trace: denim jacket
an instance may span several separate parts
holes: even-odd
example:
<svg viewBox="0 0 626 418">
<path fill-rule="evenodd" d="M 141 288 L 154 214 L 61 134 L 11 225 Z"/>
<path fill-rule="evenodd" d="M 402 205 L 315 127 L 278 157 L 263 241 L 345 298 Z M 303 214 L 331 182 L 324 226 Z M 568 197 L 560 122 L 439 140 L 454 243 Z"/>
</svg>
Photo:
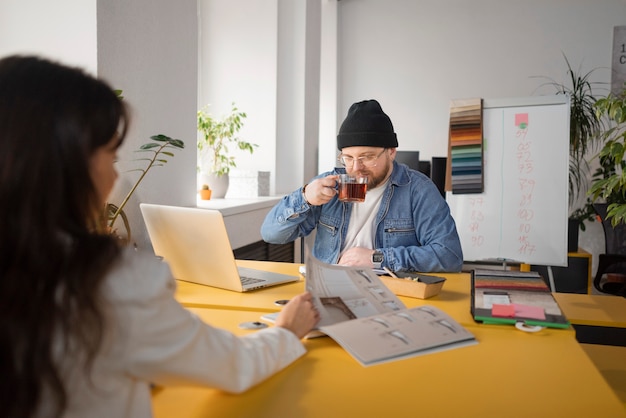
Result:
<svg viewBox="0 0 626 418">
<path fill-rule="evenodd" d="M 427 176 L 394 161 L 394 168 L 385 190 L 375 222 L 375 249 L 384 253 L 383 266 L 395 271 L 445 272 L 456 272 L 461 270 L 463 259 L 462 250 L 455 223 L 447 204 L 436 187 Z M 342 245 L 345 239 L 353 203 L 339 202 L 336 196 L 326 204 L 319 206 L 310 206 L 303 197 L 302 187 L 282 199 L 267 215 L 261 227 L 262 238 L 268 243 L 283 244 L 308 235 L 316 229 L 315 242 L 312 255 L 324 262 L 333 264 L 338 262 Z M 333 171 L 320 174 L 316 178 L 346 172 L 341 167 Z"/>
</svg>

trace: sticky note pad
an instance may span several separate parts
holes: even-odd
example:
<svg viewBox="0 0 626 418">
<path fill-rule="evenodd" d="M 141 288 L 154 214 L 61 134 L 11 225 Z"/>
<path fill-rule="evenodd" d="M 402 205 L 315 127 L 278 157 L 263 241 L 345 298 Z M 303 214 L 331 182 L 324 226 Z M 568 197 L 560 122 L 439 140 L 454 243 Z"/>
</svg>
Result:
<svg viewBox="0 0 626 418">
<path fill-rule="evenodd" d="M 519 114 L 515 114 L 515 126 L 519 127 L 523 129 L 527 126 L 528 126 L 528 113 L 517 113 Z"/>
<path fill-rule="evenodd" d="M 491 312 L 492 316 L 497 317 L 508 317 L 513 318 L 516 314 L 515 308 L 513 304 L 493 304 Z"/>
<path fill-rule="evenodd" d="M 535 319 L 542 320 L 546 319 L 545 315 L 545 311 L 542 307 L 534 306 L 519 304 L 513 304 L 515 311 L 515 316 L 519 317 Z"/>
</svg>

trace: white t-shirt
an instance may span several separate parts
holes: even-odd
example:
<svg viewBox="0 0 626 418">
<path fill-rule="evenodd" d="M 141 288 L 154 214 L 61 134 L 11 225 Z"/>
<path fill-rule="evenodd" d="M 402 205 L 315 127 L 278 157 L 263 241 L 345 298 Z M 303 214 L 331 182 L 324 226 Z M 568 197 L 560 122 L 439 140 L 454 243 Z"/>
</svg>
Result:
<svg viewBox="0 0 626 418">
<path fill-rule="evenodd" d="M 347 249 L 356 247 L 360 247 L 374 249 L 374 239 L 375 235 L 374 224 L 386 185 L 389 180 L 388 178 L 384 183 L 373 189 L 368 189 L 365 198 L 365 202 L 355 203 L 352 204 L 352 209 L 345 242 L 343 243 L 342 252 Z"/>
<path fill-rule="evenodd" d="M 108 327 L 103 348 L 95 360 L 90 383 L 76 365 L 76 359 L 60 355 L 60 361 L 65 370 L 69 405 L 64 417 L 86 417 L 95 418 L 126 417 L 139 418 L 152 416 L 150 383 L 162 386 L 186 384 L 204 385 L 235 393 L 242 392 L 284 368 L 305 353 L 302 343 L 295 334 L 281 327 L 270 327 L 240 338 L 227 331 L 210 326 L 179 304 L 174 298 L 175 282 L 167 265 L 159 261 L 152 254 L 144 255 L 129 249 L 103 284 L 103 292 L 109 307 L 106 316 Z M 45 402 L 41 405 L 39 416 L 47 416 Z"/>
</svg>

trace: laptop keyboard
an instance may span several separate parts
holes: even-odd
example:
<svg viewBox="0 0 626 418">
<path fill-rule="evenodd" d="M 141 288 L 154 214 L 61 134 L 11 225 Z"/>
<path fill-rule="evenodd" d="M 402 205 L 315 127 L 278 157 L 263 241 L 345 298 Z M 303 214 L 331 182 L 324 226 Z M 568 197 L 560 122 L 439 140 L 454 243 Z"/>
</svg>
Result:
<svg viewBox="0 0 626 418">
<path fill-rule="evenodd" d="M 263 282 L 267 281 L 266 280 L 252 277 L 242 276 L 240 277 L 243 285 L 248 285 Z"/>
</svg>

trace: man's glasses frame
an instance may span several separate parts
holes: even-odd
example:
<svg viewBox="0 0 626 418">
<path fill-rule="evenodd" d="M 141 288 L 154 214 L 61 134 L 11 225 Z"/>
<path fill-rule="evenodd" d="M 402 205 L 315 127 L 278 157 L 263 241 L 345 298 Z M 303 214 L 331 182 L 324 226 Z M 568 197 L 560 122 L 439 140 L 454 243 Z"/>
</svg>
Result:
<svg viewBox="0 0 626 418">
<path fill-rule="evenodd" d="M 384 148 L 378 155 L 368 155 L 355 158 L 354 157 L 341 154 L 338 157 L 338 162 L 345 167 L 350 166 L 354 166 L 355 160 L 360 165 L 367 167 L 372 167 L 376 166 L 378 160 L 385 152 L 388 148 Z"/>
</svg>

